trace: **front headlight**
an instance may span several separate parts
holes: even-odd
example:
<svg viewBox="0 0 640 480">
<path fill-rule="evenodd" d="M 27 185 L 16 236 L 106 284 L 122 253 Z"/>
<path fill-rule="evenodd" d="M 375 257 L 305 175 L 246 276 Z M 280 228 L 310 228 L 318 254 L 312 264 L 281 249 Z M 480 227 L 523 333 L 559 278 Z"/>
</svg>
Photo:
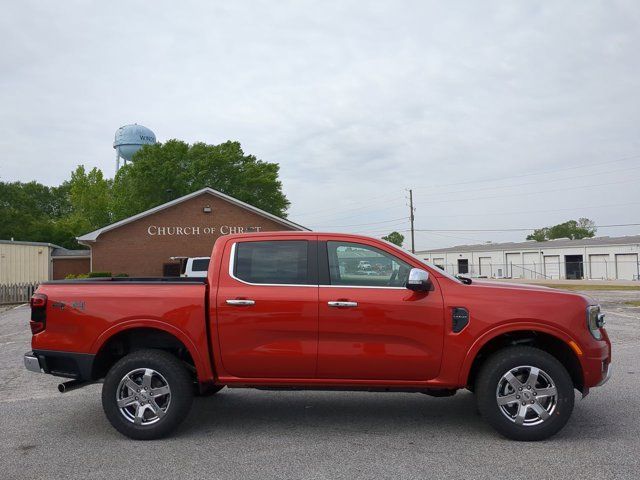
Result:
<svg viewBox="0 0 640 480">
<path fill-rule="evenodd" d="M 598 340 L 602 339 L 602 334 L 600 330 L 604 325 L 604 314 L 602 314 L 599 305 L 592 305 L 587 308 L 587 326 L 594 338 Z"/>
</svg>

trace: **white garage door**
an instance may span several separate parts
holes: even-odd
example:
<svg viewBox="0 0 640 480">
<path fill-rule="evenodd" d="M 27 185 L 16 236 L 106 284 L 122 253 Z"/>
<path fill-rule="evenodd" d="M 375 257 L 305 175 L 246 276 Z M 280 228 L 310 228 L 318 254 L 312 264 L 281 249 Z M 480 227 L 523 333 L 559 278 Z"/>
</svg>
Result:
<svg viewBox="0 0 640 480">
<path fill-rule="evenodd" d="M 491 261 L 491 257 L 479 257 L 479 275 L 482 276 L 486 277 L 490 277 L 492 276 Z"/>
<path fill-rule="evenodd" d="M 616 270 L 616 278 L 619 279 L 634 280 L 632 279 L 638 278 L 638 254 L 615 254 Z"/>
<path fill-rule="evenodd" d="M 532 279 L 537 278 L 537 273 L 541 271 L 541 265 L 539 265 L 539 252 L 523 252 L 523 275 L 525 278 Z"/>
<path fill-rule="evenodd" d="M 523 274 L 523 271 L 521 263 L 520 253 L 506 253 L 506 269 L 505 276 L 513 278 L 522 278 Z"/>
<path fill-rule="evenodd" d="M 613 274 L 613 265 L 608 265 L 609 255 L 607 254 L 593 254 L 589 256 L 589 261 L 590 277 L 588 278 L 595 279 L 606 279 Z"/>
<path fill-rule="evenodd" d="M 558 279 L 560 278 L 559 256 L 555 255 L 551 256 L 544 256 L 544 274 L 547 278 Z"/>
</svg>

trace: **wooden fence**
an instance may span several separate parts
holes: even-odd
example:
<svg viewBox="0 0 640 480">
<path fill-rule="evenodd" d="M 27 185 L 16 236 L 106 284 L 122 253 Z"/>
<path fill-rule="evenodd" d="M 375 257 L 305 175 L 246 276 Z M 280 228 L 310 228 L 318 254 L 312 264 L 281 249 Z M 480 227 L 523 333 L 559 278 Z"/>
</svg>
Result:
<svg viewBox="0 0 640 480">
<path fill-rule="evenodd" d="M 38 287 L 38 283 L 21 283 L 17 284 L 4 284 L 0 285 L 0 304 L 11 304 L 28 303 L 34 292 Z"/>
</svg>

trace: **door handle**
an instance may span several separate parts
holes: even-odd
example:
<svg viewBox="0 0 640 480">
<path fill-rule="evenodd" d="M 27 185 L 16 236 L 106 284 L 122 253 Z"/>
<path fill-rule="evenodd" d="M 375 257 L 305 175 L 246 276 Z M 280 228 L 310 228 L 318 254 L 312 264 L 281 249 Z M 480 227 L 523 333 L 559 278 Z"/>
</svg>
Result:
<svg viewBox="0 0 640 480">
<path fill-rule="evenodd" d="M 349 301 L 328 301 L 327 304 L 331 307 L 341 308 L 348 307 L 357 307 L 358 303 L 357 302 Z"/>
<path fill-rule="evenodd" d="M 256 301 L 249 299 L 228 299 L 230 300 L 226 300 L 226 303 L 230 305 L 239 306 L 247 306 L 254 305 Z"/>
</svg>

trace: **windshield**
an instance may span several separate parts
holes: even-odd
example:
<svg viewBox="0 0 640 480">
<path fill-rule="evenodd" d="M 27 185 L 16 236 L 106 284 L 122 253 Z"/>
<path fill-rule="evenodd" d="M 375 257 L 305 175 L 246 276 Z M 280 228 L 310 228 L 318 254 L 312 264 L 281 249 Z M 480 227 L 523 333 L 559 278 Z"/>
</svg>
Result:
<svg viewBox="0 0 640 480">
<path fill-rule="evenodd" d="M 410 255 L 422 263 L 428 266 L 439 273 L 445 277 L 457 282 L 458 283 L 463 283 L 455 276 L 447 272 L 443 269 L 436 265 L 432 263 L 420 258 L 416 255 L 409 252 L 408 252 Z"/>
<path fill-rule="evenodd" d="M 401 249 L 405 254 L 408 254 L 415 259 L 420 263 L 425 265 L 447 278 L 458 283 L 464 283 L 453 275 L 447 272 L 436 265 L 430 262 L 428 262 L 407 250 Z M 400 247 L 385 240 L 381 240 L 391 247 L 395 249 L 400 249 Z"/>
</svg>

